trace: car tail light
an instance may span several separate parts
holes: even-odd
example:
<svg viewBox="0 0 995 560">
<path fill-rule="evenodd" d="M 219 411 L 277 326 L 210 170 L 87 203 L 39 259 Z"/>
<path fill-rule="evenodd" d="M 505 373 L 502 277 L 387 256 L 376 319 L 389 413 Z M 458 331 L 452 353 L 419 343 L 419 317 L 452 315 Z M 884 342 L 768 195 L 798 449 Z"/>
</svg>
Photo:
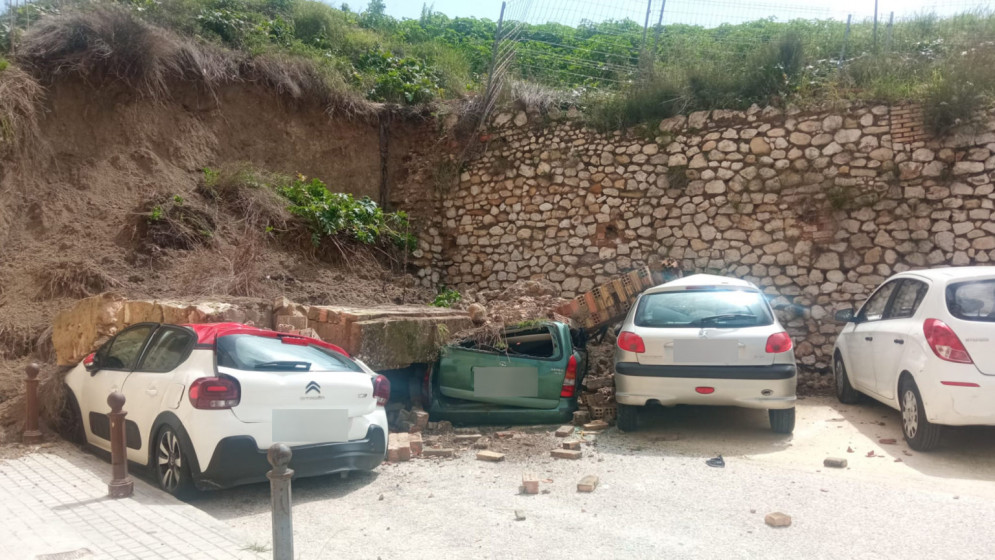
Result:
<svg viewBox="0 0 995 560">
<path fill-rule="evenodd" d="M 390 392 L 390 382 L 384 375 L 378 375 L 374 378 L 373 385 L 373 396 L 375 397 L 377 406 L 385 406 L 389 400 Z"/>
<path fill-rule="evenodd" d="M 576 390 L 577 364 L 576 356 L 572 355 L 571 356 L 568 361 L 561 390 L 561 397 L 571 397 L 575 396 Z"/>
<path fill-rule="evenodd" d="M 191 383 L 189 391 L 189 399 L 194 408 L 219 410 L 232 408 L 240 403 L 240 387 L 237 381 L 233 378 L 225 376 L 200 378 Z"/>
<path fill-rule="evenodd" d="M 645 345 L 643 339 L 638 335 L 634 333 L 626 331 L 622 331 L 617 338 L 617 346 L 623 350 L 636 353 L 645 353 Z"/>
<path fill-rule="evenodd" d="M 791 350 L 793 345 L 790 336 L 785 332 L 780 332 L 770 335 L 768 339 L 767 339 L 765 351 L 772 354 L 783 353 Z"/>
<path fill-rule="evenodd" d="M 926 319 L 923 325 L 923 331 L 927 342 L 935 354 L 944 361 L 969 364 L 974 362 L 958 337 L 948 325 L 938 319 Z"/>
<path fill-rule="evenodd" d="M 715 391 L 714 387 L 708 387 L 703 386 L 699 387 L 696 387 L 695 390 L 700 394 L 711 394 Z"/>
</svg>

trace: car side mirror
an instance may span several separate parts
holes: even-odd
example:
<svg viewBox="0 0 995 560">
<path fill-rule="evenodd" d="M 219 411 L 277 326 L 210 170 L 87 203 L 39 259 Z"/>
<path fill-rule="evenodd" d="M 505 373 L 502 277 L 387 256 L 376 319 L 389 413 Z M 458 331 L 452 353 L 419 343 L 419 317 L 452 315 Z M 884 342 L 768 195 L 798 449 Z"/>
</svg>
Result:
<svg viewBox="0 0 995 560">
<path fill-rule="evenodd" d="M 83 364 L 86 371 L 94 375 L 99 369 L 98 361 L 95 352 L 85 357 L 83 361 Z"/>
<path fill-rule="evenodd" d="M 841 323 L 846 323 L 855 322 L 854 311 L 851 307 L 846 309 L 838 310 L 835 314 L 835 321 Z"/>
</svg>

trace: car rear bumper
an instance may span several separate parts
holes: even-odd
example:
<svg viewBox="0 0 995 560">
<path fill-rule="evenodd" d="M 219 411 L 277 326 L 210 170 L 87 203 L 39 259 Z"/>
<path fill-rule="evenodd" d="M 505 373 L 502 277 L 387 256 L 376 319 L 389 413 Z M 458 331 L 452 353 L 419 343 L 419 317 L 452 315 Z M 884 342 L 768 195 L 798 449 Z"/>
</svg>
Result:
<svg viewBox="0 0 995 560">
<path fill-rule="evenodd" d="M 785 409 L 795 406 L 797 385 L 796 370 L 794 364 L 777 364 L 769 366 L 656 366 L 621 362 L 615 364 L 616 401 L 621 404 L 642 406 L 652 402 L 667 406 L 683 404 L 729 406 L 763 409 Z M 714 390 L 706 395 L 696 389 L 706 387 Z"/>
<path fill-rule="evenodd" d="M 578 409 L 577 398 L 561 398 L 557 407 L 548 409 L 537 409 L 460 401 L 456 403 L 453 399 L 435 398 L 432 403 L 429 412 L 432 421 L 447 420 L 457 425 L 468 424 L 480 424 L 485 425 L 504 424 L 511 425 L 548 424 L 559 423 L 571 420 L 574 411 Z"/>
<path fill-rule="evenodd" d="M 371 425 L 368 430 L 365 438 L 348 442 L 316 444 L 292 447 L 292 457 L 288 468 L 294 469 L 294 478 L 317 476 L 352 470 L 372 470 L 383 461 L 386 451 L 386 435 L 379 425 Z M 252 436 L 232 436 L 221 439 L 218 443 L 207 468 L 193 479 L 199 489 L 218 489 L 265 481 L 267 472 L 272 469 L 266 457 L 267 450 L 258 448 L 256 441 Z"/>
<path fill-rule="evenodd" d="M 929 384 L 922 382 L 921 390 L 928 418 L 932 423 L 954 426 L 978 425 L 983 426 L 995 426 L 995 379 L 981 378 L 975 375 L 968 378 L 966 376 L 955 380 L 965 383 L 973 383 L 978 386 L 958 386 L 944 385 L 939 380 Z M 955 376 L 947 374 L 943 376 L 946 381 Z"/>
</svg>

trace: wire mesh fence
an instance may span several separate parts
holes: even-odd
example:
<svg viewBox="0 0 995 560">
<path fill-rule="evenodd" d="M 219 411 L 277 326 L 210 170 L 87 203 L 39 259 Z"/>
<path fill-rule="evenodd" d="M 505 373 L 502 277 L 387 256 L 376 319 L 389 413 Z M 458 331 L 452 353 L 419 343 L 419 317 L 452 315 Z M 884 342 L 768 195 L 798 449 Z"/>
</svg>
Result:
<svg viewBox="0 0 995 560">
<path fill-rule="evenodd" d="M 749 64 L 750 55 L 771 47 L 790 34 L 803 46 L 808 61 L 825 61 L 838 64 L 866 53 L 897 52 L 922 52 L 940 48 L 970 48 L 980 41 L 995 40 L 995 2 L 974 0 L 931 1 L 913 0 L 857 0 L 793 2 L 734 0 L 509 0 L 504 7 L 502 32 L 498 36 L 495 54 L 519 78 L 558 87 L 619 88 L 655 71 L 679 72 L 694 68 Z"/>
</svg>

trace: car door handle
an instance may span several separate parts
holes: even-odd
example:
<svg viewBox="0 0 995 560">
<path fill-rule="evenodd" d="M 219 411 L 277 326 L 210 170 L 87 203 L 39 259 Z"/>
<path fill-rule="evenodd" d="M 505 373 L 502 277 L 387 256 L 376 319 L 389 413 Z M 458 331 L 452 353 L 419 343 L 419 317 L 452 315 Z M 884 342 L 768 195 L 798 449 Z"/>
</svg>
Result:
<svg viewBox="0 0 995 560">
<path fill-rule="evenodd" d="M 147 388 L 145 391 L 147 395 L 152 396 L 153 396 L 157 395 L 158 391 L 158 389 L 154 387 L 150 387 L 152 388 Z"/>
<path fill-rule="evenodd" d="M 873 339 L 873 337 L 867 336 L 863 339 L 866 341 L 872 341 Z"/>
<path fill-rule="evenodd" d="M 904 340 L 902 339 L 894 339 L 894 343 L 899 344 L 904 344 Z"/>
</svg>

